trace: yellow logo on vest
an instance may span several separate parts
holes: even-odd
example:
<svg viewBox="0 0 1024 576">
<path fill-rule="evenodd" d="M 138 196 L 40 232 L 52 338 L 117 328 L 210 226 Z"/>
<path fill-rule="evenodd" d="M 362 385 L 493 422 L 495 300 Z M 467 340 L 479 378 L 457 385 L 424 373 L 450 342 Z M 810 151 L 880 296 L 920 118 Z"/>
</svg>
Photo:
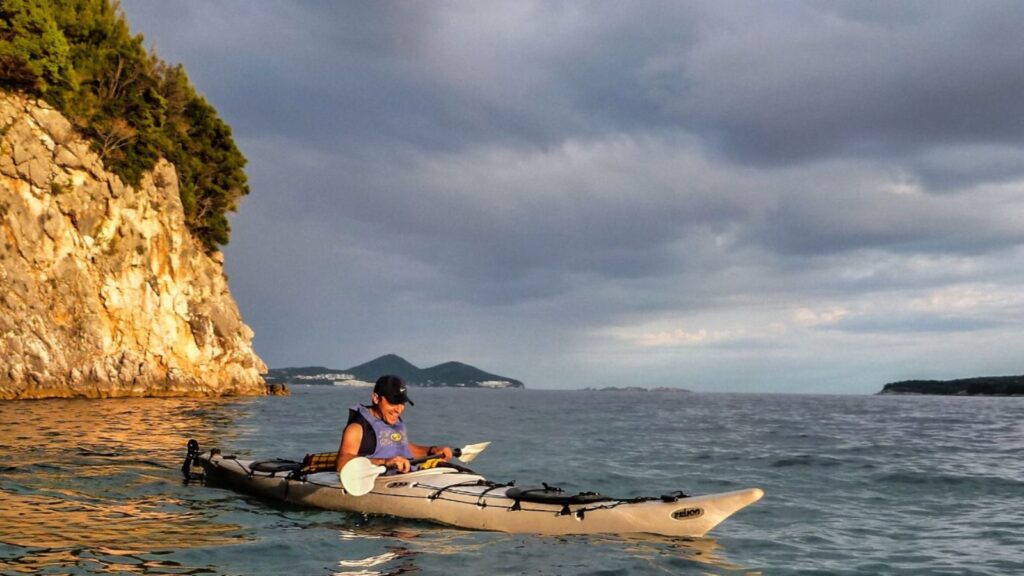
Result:
<svg viewBox="0 0 1024 576">
<path fill-rule="evenodd" d="M 398 442 L 402 440 L 402 436 L 400 433 L 396 432 L 392 432 L 389 438 L 393 441 Z"/>
</svg>

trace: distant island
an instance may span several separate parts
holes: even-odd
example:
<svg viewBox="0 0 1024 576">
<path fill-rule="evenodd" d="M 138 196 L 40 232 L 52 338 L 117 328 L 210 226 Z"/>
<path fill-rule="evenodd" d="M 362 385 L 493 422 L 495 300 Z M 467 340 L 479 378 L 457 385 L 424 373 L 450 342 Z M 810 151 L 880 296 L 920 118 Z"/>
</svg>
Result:
<svg viewBox="0 0 1024 576">
<path fill-rule="evenodd" d="M 618 387 L 614 386 L 607 386 L 602 388 L 586 387 L 580 391 L 591 392 L 660 392 L 683 393 L 692 393 L 692 391 L 687 389 L 668 387 L 662 387 L 648 388 L 637 386 Z"/>
<path fill-rule="evenodd" d="M 395 354 L 387 354 L 366 363 L 348 369 L 332 369 L 320 366 L 280 368 L 270 369 L 264 377 L 268 384 L 309 384 L 371 387 L 378 377 L 385 374 L 393 374 L 402 377 L 410 386 L 431 387 L 489 388 L 491 389 L 526 388 L 521 381 L 489 373 L 472 366 L 459 362 L 450 361 L 429 368 L 421 369 Z"/>
<path fill-rule="evenodd" d="M 982 377 L 941 381 L 937 380 L 910 380 L 890 383 L 885 385 L 879 394 L 919 394 L 942 395 L 991 396 L 1005 396 L 1024 395 L 1024 375 L 1020 376 Z"/>
</svg>

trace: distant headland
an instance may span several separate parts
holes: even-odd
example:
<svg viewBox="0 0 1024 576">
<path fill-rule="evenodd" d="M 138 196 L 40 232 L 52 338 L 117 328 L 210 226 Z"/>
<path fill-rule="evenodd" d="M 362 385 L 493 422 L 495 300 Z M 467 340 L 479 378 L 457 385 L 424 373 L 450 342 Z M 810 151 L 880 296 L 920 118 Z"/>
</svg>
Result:
<svg viewBox="0 0 1024 576">
<path fill-rule="evenodd" d="M 941 380 L 912 380 L 889 383 L 885 385 L 879 394 L 918 394 L 941 395 L 990 396 L 1009 396 L 1024 395 L 1024 375 L 1019 376 L 981 377 L 940 381 Z"/>
<path fill-rule="evenodd" d="M 402 377 L 410 386 L 430 387 L 489 388 L 493 389 L 516 388 L 526 388 L 521 381 L 489 373 L 472 366 L 459 362 L 450 361 L 429 368 L 421 369 L 395 354 L 388 354 L 348 369 L 333 369 L 319 366 L 280 368 L 270 369 L 265 378 L 268 384 L 278 383 L 285 384 L 308 384 L 371 387 L 379 376 L 386 374 L 393 374 Z"/>
<path fill-rule="evenodd" d="M 623 387 L 611 386 L 601 387 L 602 388 L 588 387 L 581 389 L 581 391 L 588 392 L 659 392 L 682 393 L 692 393 L 691 390 L 681 388 L 661 387 L 648 388 L 639 386 L 629 386 Z"/>
</svg>

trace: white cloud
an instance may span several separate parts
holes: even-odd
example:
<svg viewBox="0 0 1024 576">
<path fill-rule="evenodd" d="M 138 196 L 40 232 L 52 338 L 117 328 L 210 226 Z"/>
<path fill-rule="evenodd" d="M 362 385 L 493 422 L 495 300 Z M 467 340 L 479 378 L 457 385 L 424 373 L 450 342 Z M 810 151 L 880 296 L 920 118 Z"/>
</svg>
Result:
<svg viewBox="0 0 1024 576">
<path fill-rule="evenodd" d="M 793 312 L 793 319 L 796 325 L 807 327 L 818 327 L 822 326 L 826 327 L 834 325 L 851 314 L 851 310 L 843 307 L 833 307 L 824 309 L 799 308 Z"/>
<path fill-rule="evenodd" d="M 1017 288 L 993 285 L 972 284 L 966 285 L 948 286 L 933 290 L 922 296 L 912 298 L 907 304 L 907 309 L 917 312 L 939 314 L 964 313 L 979 313 L 994 316 L 1004 315 L 1012 318 L 1011 313 L 1019 311 L 1024 304 L 1024 293 Z"/>
</svg>

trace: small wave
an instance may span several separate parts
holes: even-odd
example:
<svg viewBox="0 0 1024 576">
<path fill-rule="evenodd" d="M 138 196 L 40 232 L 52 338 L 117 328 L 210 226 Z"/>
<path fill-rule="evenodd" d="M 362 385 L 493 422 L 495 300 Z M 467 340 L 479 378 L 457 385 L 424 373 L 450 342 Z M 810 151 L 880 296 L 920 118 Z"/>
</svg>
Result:
<svg viewBox="0 0 1024 576">
<path fill-rule="evenodd" d="M 955 486 L 959 488 L 974 486 L 987 492 L 1009 489 L 1020 490 L 1024 489 L 1024 481 L 999 476 L 983 475 L 964 475 L 934 472 L 921 472 L 901 471 L 883 474 L 876 477 L 876 481 L 883 483 L 905 484 L 919 486 L 935 485 L 944 486 Z"/>
<path fill-rule="evenodd" d="M 776 460 L 770 464 L 771 467 L 780 468 L 799 466 L 807 466 L 830 467 L 844 465 L 843 461 L 835 458 L 813 455 L 797 455 Z"/>
<path fill-rule="evenodd" d="M 124 456 L 121 453 L 113 451 L 99 451 L 93 450 L 86 448 L 78 448 L 78 456 L 90 456 L 99 457 L 114 458 Z"/>
</svg>

